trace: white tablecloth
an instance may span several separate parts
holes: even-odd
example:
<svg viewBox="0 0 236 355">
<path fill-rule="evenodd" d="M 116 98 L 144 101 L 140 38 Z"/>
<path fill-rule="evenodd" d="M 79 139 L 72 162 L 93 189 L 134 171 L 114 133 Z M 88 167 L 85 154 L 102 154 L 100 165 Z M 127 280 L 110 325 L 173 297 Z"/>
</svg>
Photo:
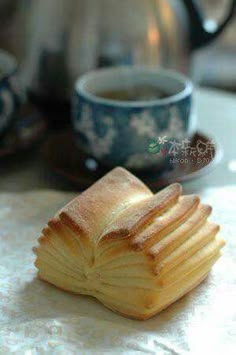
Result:
<svg viewBox="0 0 236 355">
<path fill-rule="evenodd" d="M 61 291 L 50 285 L 36 279 L 36 270 L 33 265 L 34 257 L 31 248 L 35 245 L 41 229 L 52 215 L 74 195 L 52 191 L 39 191 L 16 194 L 0 194 L 0 354 L 69 354 L 186 354 L 235 354 L 236 332 L 236 187 L 230 186 L 224 188 L 202 190 L 201 197 L 214 206 L 213 219 L 222 225 L 222 232 L 227 242 L 224 255 L 214 267 L 210 275 L 200 286 L 151 320 L 142 322 L 127 319 L 111 312 L 89 297 L 72 295 Z"/>
</svg>

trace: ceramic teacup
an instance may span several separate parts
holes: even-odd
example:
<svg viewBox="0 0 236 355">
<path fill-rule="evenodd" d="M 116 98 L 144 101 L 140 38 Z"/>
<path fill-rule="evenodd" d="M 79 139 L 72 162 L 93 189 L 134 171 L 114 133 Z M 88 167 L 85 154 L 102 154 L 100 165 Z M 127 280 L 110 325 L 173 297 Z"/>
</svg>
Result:
<svg viewBox="0 0 236 355">
<path fill-rule="evenodd" d="M 181 74 L 172 71 L 138 66 L 131 67 L 118 67 L 106 69 L 102 69 L 88 73 L 78 79 L 75 85 L 73 100 L 72 120 L 76 143 L 78 147 L 96 159 L 101 163 L 110 167 L 119 165 L 132 169 L 144 169 L 163 164 L 165 157 L 152 154 L 150 146 L 152 141 L 165 137 L 176 139 L 190 138 L 195 130 L 195 121 L 192 102 L 193 88 L 191 81 Z M 135 86 L 147 84 L 169 94 L 164 98 L 141 101 L 126 101 L 109 99 L 99 96 L 100 93 L 117 90 L 128 90 Z"/>
<path fill-rule="evenodd" d="M 9 126 L 13 118 L 13 114 L 24 100 L 25 96 L 19 82 L 17 70 L 17 63 L 15 58 L 11 55 L 4 51 L 0 50 L 0 137 L 5 131 Z"/>
</svg>

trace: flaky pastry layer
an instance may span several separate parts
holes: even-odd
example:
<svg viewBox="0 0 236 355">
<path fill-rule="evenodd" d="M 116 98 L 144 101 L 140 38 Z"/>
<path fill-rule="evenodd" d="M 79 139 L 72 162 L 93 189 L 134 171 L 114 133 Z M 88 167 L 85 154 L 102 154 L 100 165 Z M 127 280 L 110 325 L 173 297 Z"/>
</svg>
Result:
<svg viewBox="0 0 236 355">
<path fill-rule="evenodd" d="M 184 295 L 200 283 L 208 274 L 212 266 L 220 256 L 224 240 L 218 236 L 219 226 L 207 220 L 212 211 L 210 206 L 201 204 L 199 197 L 194 195 L 183 196 L 180 184 L 173 184 L 154 195 L 142 182 L 123 168 L 116 168 L 109 173 L 59 211 L 43 230 L 39 241 L 39 245 L 34 249 L 37 256 L 35 264 L 38 269 L 38 277 L 64 290 L 80 294 L 94 296 L 106 306 L 114 311 L 135 319 L 147 319 L 153 316 Z"/>
</svg>

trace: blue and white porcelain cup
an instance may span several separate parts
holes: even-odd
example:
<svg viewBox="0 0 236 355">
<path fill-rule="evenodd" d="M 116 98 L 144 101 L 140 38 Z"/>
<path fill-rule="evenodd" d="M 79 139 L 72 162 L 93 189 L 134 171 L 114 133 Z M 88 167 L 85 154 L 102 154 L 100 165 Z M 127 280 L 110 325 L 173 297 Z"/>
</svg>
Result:
<svg viewBox="0 0 236 355">
<path fill-rule="evenodd" d="M 193 108 L 193 86 L 190 80 L 181 74 L 172 71 L 138 66 L 128 67 L 117 67 L 106 69 L 102 69 L 85 74 L 76 81 L 72 105 L 72 121 L 77 147 L 104 165 L 111 167 L 119 165 L 135 170 L 156 167 L 161 167 L 166 160 L 164 156 L 150 153 L 150 143 L 155 140 L 164 138 L 180 139 L 191 138 L 196 128 L 196 121 Z M 146 101 L 120 101 L 99 97 L 99 93 L 132 88 L 144 84 L 153 86 L 169 95 L 164 98 Z"/>
<path fill-rule="evenodd" d="M 25 99 L 25 95 L 23 91 L 19 81 L 17 69 L 18 67 L 16 59 L 11 55 L 4 51 L 0 50 L 0 137 L 10 125 L 13 118 L 13 115 Z"/>
</svg>

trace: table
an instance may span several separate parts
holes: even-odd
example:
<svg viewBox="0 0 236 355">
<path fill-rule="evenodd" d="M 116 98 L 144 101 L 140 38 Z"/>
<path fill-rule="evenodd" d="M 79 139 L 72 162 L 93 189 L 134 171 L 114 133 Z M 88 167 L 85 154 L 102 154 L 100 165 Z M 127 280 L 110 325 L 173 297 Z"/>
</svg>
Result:
<svg viewBox="0 0 236 355">
<path fill-rule="evenodd" d="M 199 119 L 198 122 L 198 129 L 208 134 L 215 139 L 222 145 L 224 152 L 224 158 L 218 167 L 213 171 L 207 175 L 199 179 L 183 184 L 187 192 L 195 192 L 200 193 L 201 189 L 210 186 L 218 186 L 234 184 L 236 180 L 236 97 L 235 95 L 216 90 L 202 89 L 196 89 L 196 102 Z M 58 179 L 52 174 L 50 170 L 45 167 L 39 155 L 34 152 L 23 160 L 15 159 L 1 162 L 0 167 L 0 192 L 18 192 L 39 189 L 51 188 L 54 189 L 71 190 L 70 185 Z"/>
<path fill-rule="evenodd" d="M 201 285 L 157 316 L 145 322 L 139 322 L 127 319 L 111 312 L 91 298 L 67 294 L 36 279 L 36 271 L 33 265 L 35 258 L 30 249 L 35 246 L 42 227 L 51 216 L 74 196 L 75 192 L 71 193 L 50 190 L 41 190 L 49 187 L 69 189 L 53 181 L 52 175 L 35 156 L 29 157 L 22 162 L 16 160 L 1 167 L 0 176 L 0 354 L 7 354 L 13 351 L 18 354 L 78 354 L 129 354 L 144 353 L 165 355 L 174 354 L 211 354 L 218 355 L 235 353 L 236 323 L 235 305 L 236 291 L 236 273 L 235 241 L 236 229 L 235 219 L 236 209 L 236 186 L 235 182 L 236 164 L 234 135 L 236 124 L 236 101 L 234 96 L 218 92 L 201 90 L 196 95 L 199 113 L 199 127 L 220 141 L 225 151 L 224 159 L 217 169 L 201 179 L 184 184 L 185 191 L 200 193 L 202 200 L 214 206 L 212 219 L 222 226 L 222 233 L 227 242 L 223 257 L 214 267 L 209 276 Z M 17 191 L 28 191 L 33 189 L 38 191 L 19 194 L 11 193 Z"/>
</svg>

